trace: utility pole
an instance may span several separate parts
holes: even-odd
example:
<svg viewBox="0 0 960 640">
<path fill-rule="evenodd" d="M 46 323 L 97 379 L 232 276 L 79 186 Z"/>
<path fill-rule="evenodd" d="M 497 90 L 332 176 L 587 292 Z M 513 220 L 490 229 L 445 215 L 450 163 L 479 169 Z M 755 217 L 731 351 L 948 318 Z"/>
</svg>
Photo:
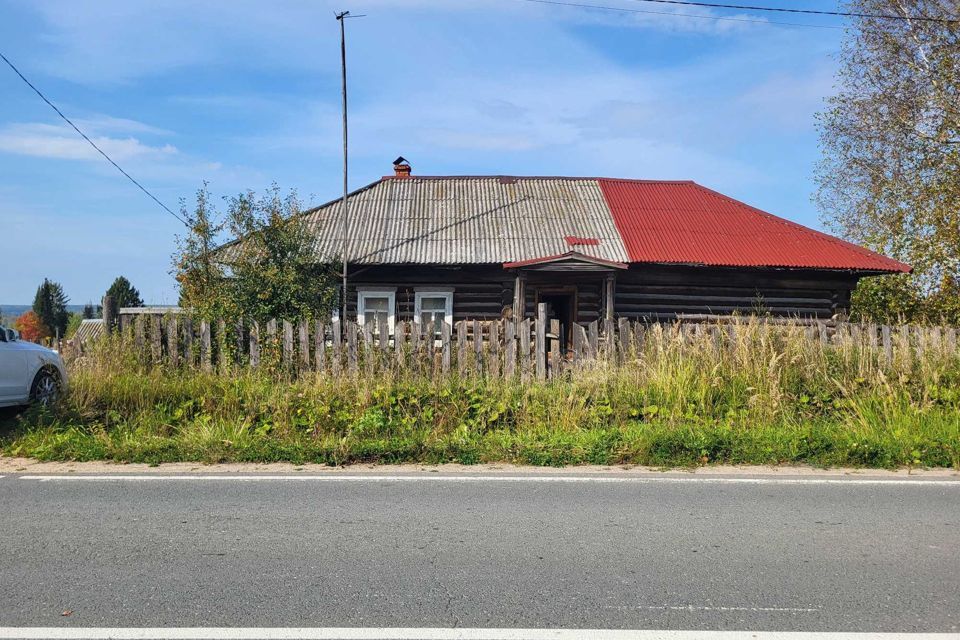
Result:
<svg viewBox="0 0 960 640">
<path fill-rule="evenodd" d="M 342 290 L 341 295 L 342 299 L 341 322 L 345 322 L 347 318 L 347 290 L 348 266 L 347 262 L 349 241 L 348 236 L 348 140 L 346 62 L 345 33 L 345 20 L 349 15 L 349 11 L 344 11 L 335 15 L 340 24 L 341 46 L 342 96 L 343 161 L 343 192 L 341 212 L 342 218 L 341 222 L 342 240 Z"/>
</svg>

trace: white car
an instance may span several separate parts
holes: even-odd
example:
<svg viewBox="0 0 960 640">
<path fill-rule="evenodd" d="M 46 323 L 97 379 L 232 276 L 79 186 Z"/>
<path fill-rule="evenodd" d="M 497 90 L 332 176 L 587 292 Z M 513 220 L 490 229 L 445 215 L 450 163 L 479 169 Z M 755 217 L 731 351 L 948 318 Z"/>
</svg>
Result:
<svg viewBox="0 0 960 640">
<path fill-rule="evenodd" d="M 35 402 L 46 405 L 55 402 L 66 388 L 67 376 L 63 361 L 58 353 L 35 343 L 22 341 L 16 331 L 0 326 L 0 407 L 23 405 Z"/>
</svg>

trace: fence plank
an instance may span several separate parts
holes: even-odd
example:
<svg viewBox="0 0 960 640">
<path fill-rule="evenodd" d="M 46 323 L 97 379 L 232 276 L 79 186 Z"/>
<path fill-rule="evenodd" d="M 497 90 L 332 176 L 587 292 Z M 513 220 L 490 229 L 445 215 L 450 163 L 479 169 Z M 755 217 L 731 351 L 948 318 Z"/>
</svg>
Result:
<svg viewBox="0 0 960 640">
<path fill-rule="evenodd" d="M 535 370 L 537 379 L 542 380 L 546 378 L 546 338 L 547 316 L 547 307 L 546 303 L 538 303 L 537 308 L 537 316 L 535 329 L 536 333 L 535 338 Z"/>
<path fill-rule="evenodd" d="M 356 374 L 358 370 L 358 325 L 353 322 L 347 321 L 344 327 L 346 332 L 347 344 L 347 349 L 348 371 L 352 374 Z"/>
<path fill-rule="evenodd" d="M 516 372 L 517 349 L 516 338 L 516 321 L 509 319 L 504 322 L 504 361 L 503 374 L 505 378 L 513 378 Z"/>
<path fill-rule="evenodd" d="M 144 316 L 139 315 L 135 318 L 134 325 L 134 331 L 135 343 L 140 354 L 144 353 L 145 337 L 145 324 L 146 320 Z"/>
<path fill-rule="evenodd" d="M 161 362 L 162 356 L 162 340 L 161 317 L 156 314 L 150 316 L 151 350 L 151 355 L 154 363 L 158 363 Z"/>
<path fill-rule="evenodd" d="M 526 318 L 520 323 L 519 342 L 519 360 L 521 377 L 525 380 L 530 377 L 532 368 L 531 365 L 531 318 Z"/>
<path fill-rule="evenodd" d="M 621 358 L 624 363 L 631 357 L 631 333 L 629 324 L 629 320 L 625 317 L 620 317 L 618 320 L 618 327 Z"/>
<path fill-rule="evenodd" d="M 885 359 L 888 366 L 893 363 L 893 346 L 891 334 L 891 327 L 887 325 L 883 325 L 881 328 L 881 338 Z"/>
<path fill-rule="evenodd" d="M 472 323 L 472 332 L 474 363 L 474 369 L 478 375 L 482 375 L 484 372 L 483 345 L 483 339 L 482 326 L 479 320 L 474 319 Z"/>
<path fill-rule="evenodd" d="M 171 366 L 176 367 L 179 365 L 178 322 L 176 316 L 171 315 L 167 320 L 167 356 Z"/>
<path fill-rule="evenodd" d="M 592 321 L 587 326 L 586 332 L 587 334 L 587 342 L 586 347 L 587 351 L 586 356 L 591 359 L 595 359 L 598 357 L 599 345 L 599 325 L 598 321 Z"/>
<path fill-rule="evenodd" d="M 462 320 L 456 323 L 457 342 L 458 373 L 462 376 L 465 376 L 467 372 L 467 338 L 466 321 Z"/>
<path fill-rule="evenodd" d="M 945 334 L 945 341 L 947 346 L 947 350 L 949 355 L 953 355 L 956 353 L 957 343 L 956 329 L 953 327 L 947 327 Z"/>
<path fill-rule="evenodd" d="M 550 358 L 548 371 L 548 375 L 552 377 L 559 375 L 562 368 L 560 343 L 561 329 L 561 324 L 559 320 L 555 319 L 549 321 L 550 332 L 554 337 L 550 339 Z"/>
<path fill-rule="evenodd" d="M 185 364 L 189 367 L 195 366 L 194 343 L 194 335 L 193 318 L 187 317 L 184 321 L 183 357 Z"/>
<path fill-rule="evenodd" d="M 441 326 L 441 346 L 442 350 L 441 363 L 441 369 L 444 376 L 449 374 L 451 367 L 451 325 L 446 321 L 444 321 Z"/>
<path fill-rule="evenodd" d="M 398 369 L 402 370 L 406 365 L 406 360 L 407 356 L 406 349 L 406 343 L 408 324 L 404 320 L 396 323 L 394 334 L 394 342 L 395 358 Z"/>
<path fill-rule="evenodd" d="M 201 339 L 201 366 L 203 371 L 207 373 L 212 372 L 211 336 L 210 325 L 208 321 L 202 320 L 200 325 Z"/>
<path fill-rule="evenodd" d="M 250 328 L 249 343 L 249 350 L 250 366 L 255 369 L 259 367 L 260 363 L 260 329 L 259 322 L 253 321 Z"/>
<path fill-rule="evenodd" d="M 325 325 L 321 320 L 316 320 L 314 327 L 314 351 L 315 367 L 318 372 L 324 372 L 326 368 L 326 344 Z"/>
<path fill-rule="evenodd" d="M 292 370 L 293 351 L 294 347 L 293 326 L 291 322 L 287 320 L 282 320 L 282 352 L 284 368 L 288 371 Z"/>
<path fill-rule="evenodd" d="M 489 327 L 488 354 L 488 365 L 487 369 L 489 374 L 493 377 L 500 377 L 500 320 L 490 322 Z"/>
<path fill-rule="evenodd" d="M 361 326 L 361 330 L 363 349 L 363 357 L 364 369 L 367 375 L 373 375 L 375 366 L 375 359 L 373 333 L 369 323 L 365 323 Z"/>
<path fill-rule="evenodd" d="M 343 329 L 341 321 L 338 319 L 332 320 L 332 340 L 331 369 L 333 374 L 338 375 L 341 373 L 343 364 Z"/>
</svg>

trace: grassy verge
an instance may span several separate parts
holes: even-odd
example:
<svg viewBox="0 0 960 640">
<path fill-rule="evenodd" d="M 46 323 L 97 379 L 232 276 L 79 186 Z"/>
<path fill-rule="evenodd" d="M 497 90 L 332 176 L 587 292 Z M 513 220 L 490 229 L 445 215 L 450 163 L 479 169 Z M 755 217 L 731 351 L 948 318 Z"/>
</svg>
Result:
<svg viewBox="0 0 960 640">
<path fill-rule="evenodd" d="M 354 462 L 509 462 L 540 465 L 595 464 L 694 465 L 716 463 L 807 463 L 817 465 L 891 467 L 907 465 L 960 468 L 960 361 L 954 353 L 925 351 L 923 357 L 886 362 L 874 351 L 819 346 L 796 335 L 775 338 L 740 330 L 738 349 L 718 349 L 706 340 L 701 344 L 651 338 L 633 362 L 619 367 L 583 372 L 569 379 L 524 384 L 493 379 L 428 379 L 402 374 L 378 380 L 310 376 L 292 379 L 252 373 L 206 374 L 144 367 L 109 344 L 87 361 L 73 365 L 70 394 L 55 411 L 32 410 L 5 420 L 0 452 L 49 460 L 109 460 L 154 463 L 176 461 L 282 461 L 339 464 Z"/>
</svg>

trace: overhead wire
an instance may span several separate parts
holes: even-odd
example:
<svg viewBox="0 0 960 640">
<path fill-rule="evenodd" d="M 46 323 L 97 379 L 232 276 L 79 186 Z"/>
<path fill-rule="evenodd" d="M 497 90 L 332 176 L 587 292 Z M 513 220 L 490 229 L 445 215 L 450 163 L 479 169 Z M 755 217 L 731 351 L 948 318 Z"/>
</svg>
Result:
<svg viewBox="0 0 960 640">
<path fill-rule="evenodd" d="M 165 211 L 186 226 L 190 226 L 188 222 L 168 207 L 138 181 L 127 172 L 90 138 L 26 77 L 1 51 L 0 57 L 16 74 L 28 86 L 90 145 L 123 175 Z"/>
</svg>

